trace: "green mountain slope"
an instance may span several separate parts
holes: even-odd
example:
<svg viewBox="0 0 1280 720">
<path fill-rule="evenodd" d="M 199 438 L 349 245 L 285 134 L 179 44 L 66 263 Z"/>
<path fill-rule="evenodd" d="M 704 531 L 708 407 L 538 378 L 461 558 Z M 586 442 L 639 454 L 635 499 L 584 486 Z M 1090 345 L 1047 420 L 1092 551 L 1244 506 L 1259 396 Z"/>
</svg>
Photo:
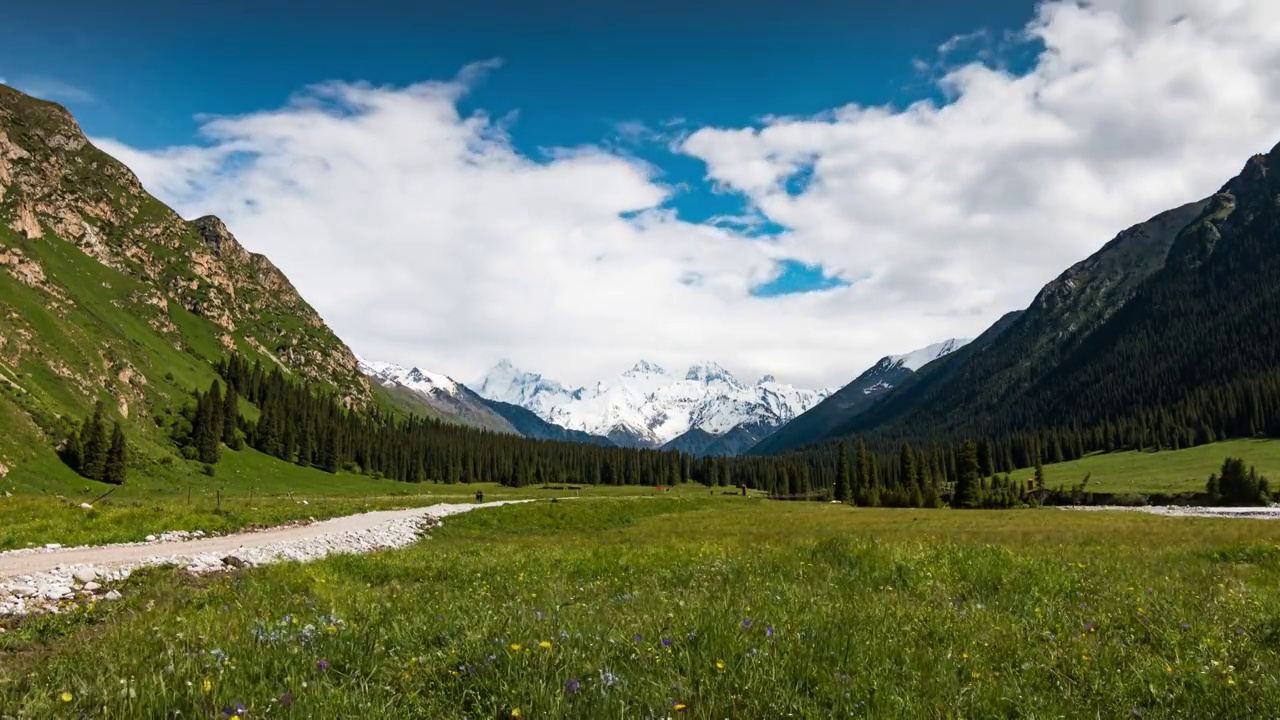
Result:
<svg viewBox="0 0 1280 720">
<path fill-rule="evenodd" d="M 1213 420 L 1199 441 L 1262 431 L 1280 411 L 1273 406 L 1280 367 L 1280 300 L 1280 147 L 1250 160 L 1242 173 L 1211 198 L 1169 211 L 1124 232 L 1091 257 L 1069 269 L 1042 290 L 1030 307 L 984 344 L 977 343 L 887 395 L 883 400 L 812 441 L 820 441 L 853 434 L 872 434 L 887 439 L 949 439 L 1002 436 L 1023 431 L 1056 428 L 1086 429 L 1143 415 L 1143 427 L 1166 438 L 1215 418 L 1240 417 L 1234 403 L 1254 403 L 1252 427 L 1224 427 L 1234 421 Z"/>
<path fill-rule="evenodd" d="M 67 110 L 0 85 L 0 477 L 10 484 L 80 482 L 53 454 L 53 443 L 66 420 L 80 421 L 98 399 L 104 401 L 114 417 L 124 419 L 134 453 L 133 468 L 158 476 L 183 476 L 192 470 L 173 463 L 173 450 L 156 419 L 185 404 L 193 387 L 206 387 L 216 377 L 209 363 L 232 350 L 279 365 L 293 375 L 329 387 L 350 407 L 369 407 L 374 400 L 369 383 L 357 371 L 355 357 L 267 258 L 246 251 L 216 217 L 186 221 L 147 193 L 128 169 L 89 143 Z"/>
</svg>

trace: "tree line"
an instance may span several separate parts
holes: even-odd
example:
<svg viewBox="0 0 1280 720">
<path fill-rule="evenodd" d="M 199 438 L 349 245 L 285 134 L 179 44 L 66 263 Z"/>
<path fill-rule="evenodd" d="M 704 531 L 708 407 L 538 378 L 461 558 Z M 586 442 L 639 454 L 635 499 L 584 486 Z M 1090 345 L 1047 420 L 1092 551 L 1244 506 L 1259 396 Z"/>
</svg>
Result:
<svg viewBox="0 0 1280 720">
<path fill-rule="evenodd" d="M 85 478 L 110 484 L 119 485 L 125 482 L 127 474 L 128 446 L 121 422 L 116 419 L 109 438 L 106 429 L 104 404 L 100 399 L 95 405 L 93 413 L 87 416 L 79 428 L 71 430 L 61 450 L 60 455 L 65 464 Z"/>
</svg>

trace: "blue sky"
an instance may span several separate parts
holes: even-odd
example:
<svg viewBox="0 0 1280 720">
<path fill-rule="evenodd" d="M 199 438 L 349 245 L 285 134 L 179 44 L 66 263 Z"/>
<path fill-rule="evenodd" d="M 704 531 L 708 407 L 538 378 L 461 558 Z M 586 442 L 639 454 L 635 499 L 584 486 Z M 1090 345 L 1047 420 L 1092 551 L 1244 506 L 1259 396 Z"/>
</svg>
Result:
<svg viewBox="0 0 1280 720">
<path fill-rule="evenodd" d="M 572 385 L 588 385 L 646 359 L 672 368 L 713 359 L 744 378 L 770 374 L 801 386 L 839 386 L 880 359 L 955 337 L 975 337 L 1006 312 L 1026 306 L 1044 284 L 1136 222 L 1214 192 L 1253 155 L 1280 142 L 1280 4 L 1272 0 L 1030 0 L 855 2 L 828 0 L 614 3 L 597 2 L 313 3 L 301 14 L 293 2 L 89 2 L 70 0 L 7 7 L 0 79 L 68 106 L 95 143 L 133 168 L 147 188 L 186 217 L 217 213 L 248 248 L 271 257 L 346 342 L 366 357 L 423 367 L 468 381 L 502 358 Z"/>
<path fill-rule="evenodd" d="M 633 5 L 575 0 L 540 2 L 417 3 L 376 0 L 354 4 L 319 1 L 300 14 L 292 1 L 176 3 L 145 0 L 105 3 L 75 0 L 57 3 L 25 3 L 6 12 L 7 41 L 0 49 L 0 78 L 69 105 L 91 136 L 107 136 L 145 150 L 193 141 L 202 114 L 241 114 L 277 105 L 303 86 L 332 79 L 398 85 L 451 76 L 468 63 L 498 58 L 504 65 L 476 87 L 461 106 L 501 116 L 514 112 L 512 142 L 525 154 L 536 158 L 542 148 L 609 143 L 660 168 L 663 182 L 683 189 L 665 204 L 693 223 L 749 212 L 741 194 L 715 191 L 704 182 L 705 164 L 667 151 L 668 136 L 694 126 L 745 126 L 766 115 L 810 115 L 853 102 L 869 105 L 903 104 L 938 93 L 916 61 L 928 61 L 949 38 L 981 29 L 996 37 L 1017 29 L 1034 13 L 1031 0 L 846 2 L 836 0 L 750 1 L 727 5 L 669 0 Z M 826 275 L 821 268 L 790 260 L 779 264 L 782 276 L 753 290 L 757 296 L 826 289 L 851 282 Z M 743 231 L 768 235 L 785 229 L 775 223 L 763 223 Z M 636 137 L 640 126 L 666 135 Z"/>
</svg>

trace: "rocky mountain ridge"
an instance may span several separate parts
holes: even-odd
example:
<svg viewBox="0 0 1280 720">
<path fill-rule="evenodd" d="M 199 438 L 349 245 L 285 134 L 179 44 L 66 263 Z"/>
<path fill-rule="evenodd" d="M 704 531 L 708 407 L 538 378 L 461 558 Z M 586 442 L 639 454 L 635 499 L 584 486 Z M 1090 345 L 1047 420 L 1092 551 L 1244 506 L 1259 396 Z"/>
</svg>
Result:
<svg viewBox="0 0 1280 720">
<path fill-rule="evenodd" d="M 828 391 L 795 388 L 767 376 L 753 384 L 744 383 L 719 364 L 708 361 L 695 364 L 680 374 L 671 373 L 656 363 L 642 360 L 613 379 L 599 381 L 592 388 L 570 388 L 535 373 L 522 372 L 507 361 L 500 362 L 475 385 L 477 392 L 488 399 L 524 407 L 543 419 L 567 429 L 609 438 L 613 443 L 631 447 L 663 447 L 694 429 L 719 438 L 742 426 L 759 435 L 761 427 L 778 428 L 825 397 Z M 673 449 L 685 449 L 678 442 Z"/>
</svg>

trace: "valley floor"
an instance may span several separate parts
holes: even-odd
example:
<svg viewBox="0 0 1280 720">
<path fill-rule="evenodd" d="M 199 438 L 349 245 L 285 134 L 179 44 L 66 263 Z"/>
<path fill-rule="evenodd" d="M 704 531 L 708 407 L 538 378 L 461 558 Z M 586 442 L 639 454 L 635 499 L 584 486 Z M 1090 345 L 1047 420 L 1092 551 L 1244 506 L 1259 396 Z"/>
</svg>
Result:
<svg viewBox="0 0 1280 720">
<path fill-rule="evenodd" d="M 23 717 L 73 717 L 82 712 L 107 717 L 430 717 L 434 718 L 769 717 L 1261 717 L 1280 704 L 1275 618 L 1280 617 L 1280 523 L 1109 512 L 889 510 L 689 494 L 666 497 L 527 504 L 451 518 L 426 541 L 399 550 L 268 566 L 192 580 L 176 569 L 142 570 L 124 582 L 125 600 L 8 622 L 0 636 L 0 708 Z"/>
</svg>

